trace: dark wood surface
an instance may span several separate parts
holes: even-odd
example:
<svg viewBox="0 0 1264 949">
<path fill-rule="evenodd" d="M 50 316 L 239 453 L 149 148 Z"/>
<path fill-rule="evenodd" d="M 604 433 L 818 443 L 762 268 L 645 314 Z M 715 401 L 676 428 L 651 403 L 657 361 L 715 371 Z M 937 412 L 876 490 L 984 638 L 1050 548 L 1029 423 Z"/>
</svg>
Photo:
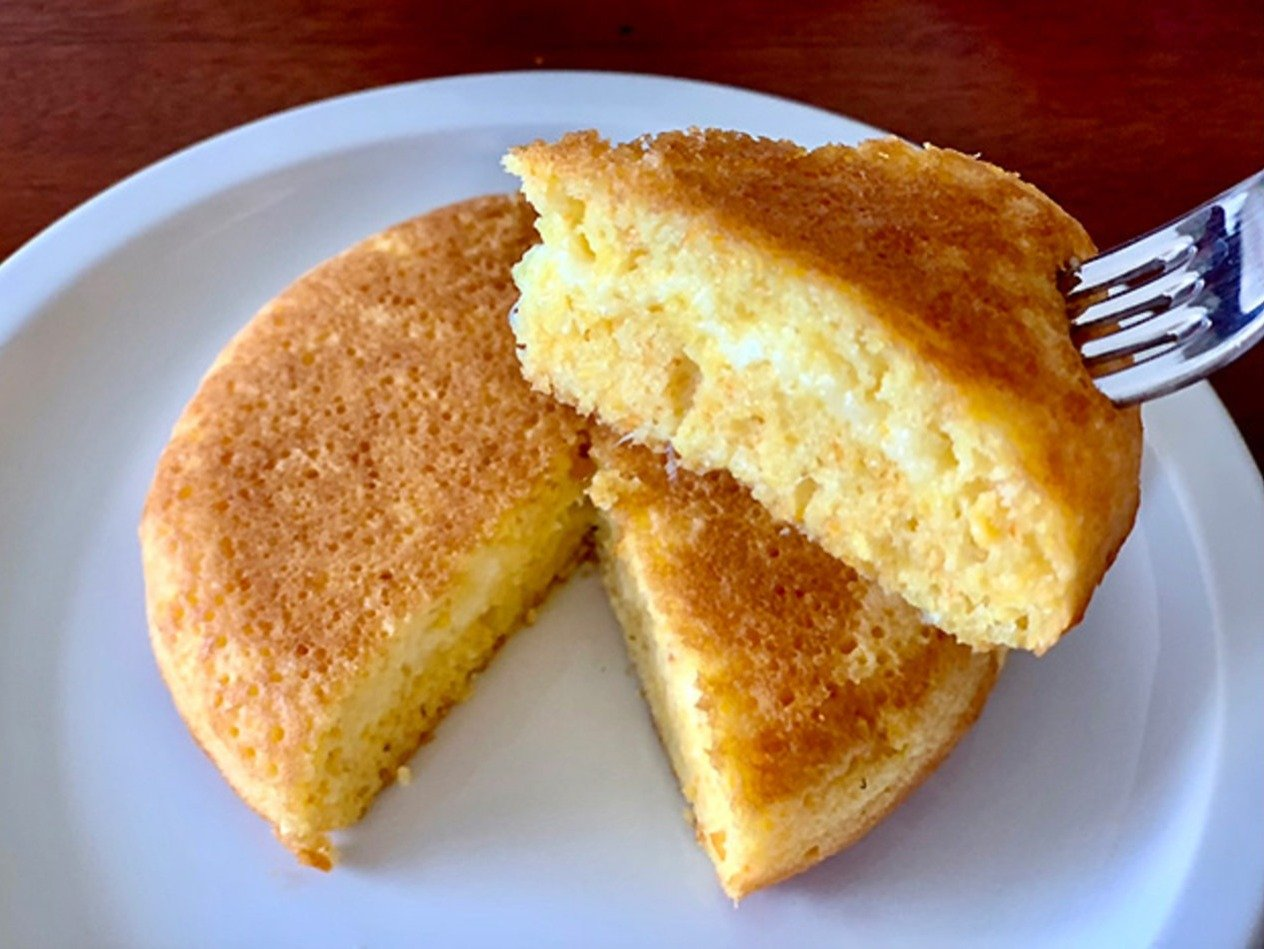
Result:
<svg viewBox="0 0 1264 949">
<path fill-rule="evenodd" d="M 1079 218 L 1103 247 L 1156 225 L 1264 166 L 1264 2 L 1174 2 L 1008 3 L 977 0 L 909 0 L 905 2 L 648 2 L 418 2 L 331 3 L 320 0 L 200 0 L 176 4 L 156 0 L 0 1 L 0 259 L 52 221 L 110 183 L 184 145 L 277 110 L 350 90 L 450 73 L 543 67 L 631 70 L 701 78 L 779 93 L 852 116 L 909 137 L 979 153 L 1035 182 Z M 1263 346 L 1217 377 L 1216 385 L 1259 461 L 1264 459 L 1264 358 Z"/>
</svg>

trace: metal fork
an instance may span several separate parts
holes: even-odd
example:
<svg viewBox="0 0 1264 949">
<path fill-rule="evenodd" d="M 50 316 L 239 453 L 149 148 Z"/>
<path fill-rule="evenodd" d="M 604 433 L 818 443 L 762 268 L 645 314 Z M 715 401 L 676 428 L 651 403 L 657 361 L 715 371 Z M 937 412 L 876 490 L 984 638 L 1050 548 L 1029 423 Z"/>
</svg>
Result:
<svg viewBox="0 0 1264 949">
<path fill-rule="evenodd" d="M 1156 398 L 1202 379 L 1239 356 L 1264 336 L 1264 172 L 1260 172 L 1187 214 L 1143 236 L 1113 248 L 1062 274 L 1061 285 L 1067 300 L 1073 338 L 1098 388 L 1116 404 L 1128 405 Z"/>
</svg>

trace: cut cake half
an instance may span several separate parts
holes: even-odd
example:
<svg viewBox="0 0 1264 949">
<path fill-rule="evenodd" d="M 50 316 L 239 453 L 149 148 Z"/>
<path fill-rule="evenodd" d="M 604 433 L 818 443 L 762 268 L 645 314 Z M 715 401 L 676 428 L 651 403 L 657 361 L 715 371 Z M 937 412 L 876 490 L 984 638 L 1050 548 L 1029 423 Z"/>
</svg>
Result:
<svg viewBox="0 0 1264 949">
<path fill-rule="evenodd" d="M 639 446 L 617 446 L 599 436 L 593 453 L 599 467 L 590 492 L 599 512 L 599 552 L 603 574 L 657 728 L 693 814 L 697 838 L 713 862 L 723 888 L 734 900 L 797 873 L 862 837 L 933 771 L 979 715 L 1001 667 L 1004 651 L 976 652 L 921 622 L 914 608 L 855 574 L 792 528 L 778 523 L 728 474 L 664 470 L 664 459 Z"/>
<path fill-rule="evenodd" d="M 219 356 L 179 420 L 157 467 L 140 526 L 152 649 L 181 717 L 224 777 L 302 862 L 328 869 L 335 858 L 328 834 L 357 820 L 453 704 L 467 696 L 474 675 L 584 553 L 593 517 L 583 494 L 587 476 L 585 424 L 574 412 L 531 390 L 521 376 L 505 314 L 515 296 L 509 269 L 534 240 L 531 209 L 519 199 L 489 196 L 440 209 L 374 236 L 304 276 L 258 314 Z"/>
<path fill-rule="evenodd" d="M 515 325 L 524 372 L 533 383 L 642 443 L 673 447 L 684 466 L 696 471 L 727 469 L 779 519 L 796 522 L 829 552 L 906 598 L 932 622 L 969 643 L 1045 650 L 1076 622 L 1131 527 L 1138 504 L 1141 431 L 1137 410 L 1116 408 L 1096 390 L 1069 338 L 1058 273 L 1095 250 L 1084 229 L 1038 190 L 990 164 L 950 151 L 887 140 L 815 149 L 723 131 L 671 132 L 613 147 L 590 131 L 516 148 L 504 160 L 537 210 L 542 241 L 514 271 L 521 293 Z"/>
</svg>

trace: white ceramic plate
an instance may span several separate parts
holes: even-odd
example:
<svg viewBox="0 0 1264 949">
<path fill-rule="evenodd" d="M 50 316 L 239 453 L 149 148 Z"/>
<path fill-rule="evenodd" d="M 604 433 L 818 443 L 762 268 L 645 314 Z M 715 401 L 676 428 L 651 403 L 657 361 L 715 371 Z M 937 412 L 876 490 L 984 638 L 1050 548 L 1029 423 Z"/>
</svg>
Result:
<svg viewBox="0 0 1264 949">
<path fill-rule="evenodd" d="M 325 102 L 257 123 L 180 154 L 113 188 L 52 227 L 0 268 L 0 939 L 15 944 L 378 946 L 405 943 L 850 944 L 1236 944 L 1246 939 L 1264 898 L 1264 514 L 1259 477 L 1226 415 L 1205 386 L 1148 408 L 1142 516 L 1080 629 L 1045 658 L 1014 657 L 977 728 L 931 780 L 863 843 L 797 879 L 731 907 L 682 819 L 682 803 L 629 673 L 616 627 L 593 577 L 577 580 L 508 648 L 415 760 L 413 785 L 389 789 L 345 845 L 345 864 L 329 876 L 299 868 L 225 786 L 174 714 L 147 648 L 135 527 L 149 476 L 170 426 L 218 349 L 255 309 L 311 265 L 386 224 L 460 198 L 514 187 L 496 160 L 510 144 L 592 125 L 615 137 L 692 124 L 735 127 L 814 143 L 862 139 L 872 129 L 811 108 L 734 89 L 644 76 L 538 73 L 429 81 Z"/>
</svg>

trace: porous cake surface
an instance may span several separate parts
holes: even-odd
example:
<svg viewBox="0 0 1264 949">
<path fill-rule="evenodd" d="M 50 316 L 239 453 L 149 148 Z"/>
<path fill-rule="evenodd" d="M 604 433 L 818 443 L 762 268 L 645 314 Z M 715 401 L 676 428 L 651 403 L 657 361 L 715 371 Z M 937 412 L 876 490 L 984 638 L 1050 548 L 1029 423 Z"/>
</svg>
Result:
<svg viewBox="0 0 1264 949">
<path fill-rule="evenodd" d="M 514 271 L 522 296 L 515 325 L 524 371 L 533 382 L 646 444 L 672 444 L 683 464 L 694 470 L 727 469 L 779 518 L 795 521 L 830 552 L 902 594 L 937 623 L 967 642 L 1045 649 L 1076 621 L 1132 524 L 1137 505 L 1141 432 L 1138 412 L 1116 409 L 1095 389 L 1070 341 L 1057 273 L 1094 249 L 1083 229 L 1037 189 L 998 168 L 954 152 L 889 140 L 815 149 L 723 131 L 665 133 L 613 148 L 592 132 L 517 148 L 504 161 L 539 212 L 542 241 Z"/>
<path fill-rule="evenodd" d="M 222 352 L 181 417 L 161 457 L 143 514 L 141 532 L 152 645 L 176 704 L 193 734 L 236 790 L 304 861 L 328 867 L 331 856 L 327 832 L 355 821 L 451 704 L 464 696 L 470 677 L 578 556 L 592 519 L 585 502 L 585 427 L 572 411 L 531 390 L 521 377 L 505 315 L 515 295 L 508 270 L 534 240 L 531 210 L 519 199 L 487 197 L 441 209 L 385 231 L 311 271 L 264 308 Z"/>
<path fill-rule="evenodd" d="M 603 571 L 655 721 L 694 814 L 698 839 L 713 860 L 725 890 L 735 898 L 800 871 L 862 836 L 930 773 L 977 717 L 999 671 L 1004 651 L 976 652 L 922 622 L 914 609 L 846 567 L 792 528 L 777 522 L 726 472 L 699 475 L 669 467 L 650 450 L 599 437 L 593 451 L 599 468 L 590 491 L 602 521 L 599 533 Z"/>
</svg>

